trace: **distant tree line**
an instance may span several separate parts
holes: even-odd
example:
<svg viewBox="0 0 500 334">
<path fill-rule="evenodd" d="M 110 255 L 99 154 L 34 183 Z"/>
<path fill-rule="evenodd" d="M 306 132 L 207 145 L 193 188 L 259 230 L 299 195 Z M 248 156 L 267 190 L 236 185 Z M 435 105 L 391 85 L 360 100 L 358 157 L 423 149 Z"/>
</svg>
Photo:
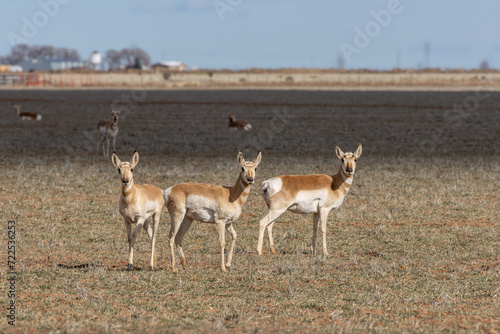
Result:
<svg viewBox="0 0 500 334">
<path fill-rule="evenodd" d="M 106 59 L 108 63 L 108 69 L 113 70 L 119 69 L 123 67 L 134 67 L 139 68 L 143 65 L 149 66 L 151 62 L 150 56 L 143 49 L 139 48 L 125 48 L 119 51 L 112 49 L 106 51 Z"/>
<path fill-rule="evenodd" d="M 75 49 L 59 48 L 47 45 L 36 45 L 16 44 L 11 48 L 11 52 L 4 56 L 0 56 L 0 64 L 4 64 L 15 65 L 22 61 L 36 58 L 37 59 L 62 59 L 74 61 L 82 60 L 79 54 Z M 147 52 L 140 48 L 125 48 L 121 50 L 117 50 L 111 49 L 105 52 L 105 60 L 107 63 L 109 70 L 115 70 L 128 67 L 132 67 L 139 68 L 144 65 L 151 65 L 151 60 Z"/>
<path fill-rule="evenodd" d="M 31 46 L 24 44 L 15 44 L 11 49 L 11 53 L 5 56 L 0 56 L 2 63 L 13 65 L 17 64 L 22 61 L 36 58 L 37 59 L 65 59 L 69 60 L 76 61 L 80 60 L 80 55 L 75 49 L 59 48 L 47 45 L 35 46 Z"/>
</svg>

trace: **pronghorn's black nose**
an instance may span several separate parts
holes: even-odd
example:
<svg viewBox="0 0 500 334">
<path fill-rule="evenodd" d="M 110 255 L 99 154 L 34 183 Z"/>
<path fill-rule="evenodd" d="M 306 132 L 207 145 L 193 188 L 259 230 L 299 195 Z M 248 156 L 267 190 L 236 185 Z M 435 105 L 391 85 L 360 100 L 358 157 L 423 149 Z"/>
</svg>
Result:
<svg viewBox="0 0 500 334">
<path fill-rule="evenodd" d="M 351 173 L 353 172 L 353 169 L 349 167 L 347 167 L 346 170 L 346 172 Z"/>
<path fill-rule="evenodd" d="M 254 178 L 249 178 L 246 180 L 250 183 L 253 183 L 254 182 Z"/>
</svg>

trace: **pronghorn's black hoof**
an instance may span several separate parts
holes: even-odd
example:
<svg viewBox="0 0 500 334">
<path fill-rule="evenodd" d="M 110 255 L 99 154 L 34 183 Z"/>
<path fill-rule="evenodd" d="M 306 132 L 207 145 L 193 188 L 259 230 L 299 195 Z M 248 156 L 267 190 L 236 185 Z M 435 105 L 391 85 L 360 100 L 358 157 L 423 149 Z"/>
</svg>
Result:
<svg viewBox="0 0 500 334">
<path fill-rule="evenodd" d="M 132 264 L 128 264 L 127 269 L 125 270 L 129 271 L 134 269 Z"/>
</svg>

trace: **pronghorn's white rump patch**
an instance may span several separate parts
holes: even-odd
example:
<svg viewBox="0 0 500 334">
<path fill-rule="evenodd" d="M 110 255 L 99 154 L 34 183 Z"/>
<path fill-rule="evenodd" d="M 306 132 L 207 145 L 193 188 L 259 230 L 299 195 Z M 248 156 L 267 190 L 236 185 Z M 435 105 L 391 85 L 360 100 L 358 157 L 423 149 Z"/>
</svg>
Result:
<svg viewBox="0 0 500 334">
<path fill-rule="evenodd" d="M 166 205 L 167 203 L 168 202 L 171 190 L 174 187 L 170 187 L 168 188 L 163 191 L 163 195 L 165 203 Z"/>
<path fill-rule="evenodd" d="M 271 197 L 277 193 L 281 191 L 283 184 L 282 179 L 278 177 L 270 179 L 269 179 L 263 182 L 262 185 L 262 192 L 267 191 L 268 196 Z"/>
</svg>

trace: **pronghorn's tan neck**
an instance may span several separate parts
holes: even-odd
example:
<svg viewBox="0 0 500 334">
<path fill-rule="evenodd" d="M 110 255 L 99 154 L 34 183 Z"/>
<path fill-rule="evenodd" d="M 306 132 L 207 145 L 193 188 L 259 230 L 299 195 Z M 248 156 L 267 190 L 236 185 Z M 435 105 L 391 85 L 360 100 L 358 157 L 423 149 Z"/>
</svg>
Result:
<svg viewBox="0 0 500 334">
<path fill-rule="evenodd" d="M 331 177 L 333 178 L 332 187 L 333 190 L 340 190 L 345 196 L 349 190 L 353 180 L 353 175 L 347 175 L 344 171 L 342 165 L 341 166 L 338 172 L 334 175 Z"/>
<path fill-rule="evenodd" d="M 136 191 L 135 185 L 133 179 L 132 179 L 128 185 L 123 185 L 122 183 L 122 201 L 126 203 L 129 203 L 134 201 Z"/>
<path fill-rule="evenodd" d="M 246 182 L 243 178 L 241 173 L 240 173 L 237 180 L 233 187 L 230 188 L 230 201 L 233 202 L 239 202 L 240 206 L 245 204 L 250 191 L 251 185 Z"/>
</svg>

